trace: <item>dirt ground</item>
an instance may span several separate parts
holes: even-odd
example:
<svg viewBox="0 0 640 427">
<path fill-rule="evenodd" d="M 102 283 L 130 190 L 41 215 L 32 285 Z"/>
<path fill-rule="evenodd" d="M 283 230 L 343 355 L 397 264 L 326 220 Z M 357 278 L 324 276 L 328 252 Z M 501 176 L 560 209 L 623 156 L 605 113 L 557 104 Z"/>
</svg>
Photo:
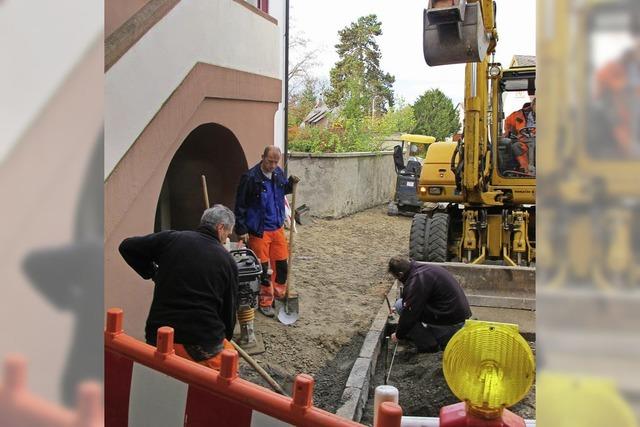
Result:
<svg viewBox="0 0 640 427">
<path fill-rule="evenodd" d="M 299 373 L 310 373 L 315 379 L 314 404 L 318 407 L 335 413 L 352 366 L 359 353 L 364 337 L 392 282 L 386 271 L 387 260 L 394 254 L 408 254 L 408 240 L 412 218 L 387 216 L 385 207 L 380 206 L 339 220 L 313 219 L 309 224 L 298 227 L 293 265 L 294 282 L 300 296 L 300 318 L 293 326 L 284 326 L 275 319 L 269 319 L 256 313 L 256 331 L 262 334 L 266 349 L 265 353 L 253 357 L 289 392 L 295 375 Z M 440 407 L 457 401 L 446 384 L 442 370 L 442 354 L 416 354 L 412 346 L 399 347 L 389 383 L 399 388 L 401 405 L 406 415 L 419 416 L 437 416 Z M 525 399 L 511 410 L 526 418 L 535 418 L 535 387 Z M 249 365 L 241 361 L 240 377 L 268 387 Z M 369 425 L 372 421 L 371 405 L 374 399 L 370 398 L 362 422 Z M 382 370 L 378 368 L 370 389 L 383 383 Z M 377 365 L 383 367 L 382 354 Z"/>
<path fill-rule="evenodd" d="M 307 373 L 313 375 L 316 381 L 313 404 L 325 410 L 335 411 L 353 363 L 358 354 L 364 337 L 392 282 L 386 271 L 388 259 L 394 254 L 408 254 L 408 241 L 411 219 L 406 217 L 388 217 L 384 206 L 380 206 L 337 220 L 312 219 L 308 224 L 299 226 L 295 241 L 293 264 L 294 286 L 298 290 L 300 301 L 300 318 L 293 326 L 284 326 L 275 319 L 270 319 L 256 313 L 256 331 L 262 334 L 267 352 L 254 357 L 284 388 L 289 388 L 296 373 Z M 265 384 L 249 366 L 242 362 L 240 374 L 246 379 Z"/>
<path fill-rule="evenodd" d="M 399 402 L 405 415 L 424 417 L 438 417 L 440 408 L 447 405 L 453 404 L 459 401 L 451 392 L 446 383 L 442 368 L 442 352 L 431 354 L 417 354 L 410 344 L 405 346 L 399 345 L 390 373 L 388 384 L 397 388 L 399 392 Z M 363 413 L 362 424 L 372 425 L 373 415 L 373 393 L 376 386 L 384 383 L 384 347 L 377 362 L 376 372 L 370 390 L 368 402 Z M 535 419 L 535 385 L 522 401 L 509 410 L 526 419 Z M 394 345 L 390 342 L 387 357 L 387 366 L 390 365 Z"/>
</svg>

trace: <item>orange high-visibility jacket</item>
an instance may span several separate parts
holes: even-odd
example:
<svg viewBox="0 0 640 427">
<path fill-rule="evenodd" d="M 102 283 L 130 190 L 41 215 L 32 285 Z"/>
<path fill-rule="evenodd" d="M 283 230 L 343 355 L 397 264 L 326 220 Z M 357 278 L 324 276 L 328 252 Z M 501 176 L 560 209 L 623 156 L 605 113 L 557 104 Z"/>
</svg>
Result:
<svg viewBox="0 0 640 427">
<path fill-rule="evenodd" d="M 522 108 L 509 115 L 505 121 L 504 128 L 504 137 L 508 137 L 511 132 L 518 136 L 519 143 L 522 154 L 515 157 L 521 169 L 526 171 L 529 169 L 528 146 L 523 139 L 524 137 L 519 134 L 520 130 L 526 127 L 527 123 L 526 115 Z"/>
<path fill-rule="evenodd" d="M 521 109 L 514 112 L 507 117 L 504 124 L 504 136 L 508 137 L 511 132 L 518 136 L 520 130 L 526 127 L 527 122 L 526 115 L 522 109 Z"/>
<path fill-rule="evenodd" d="M 627 68 L 631 59 L 625 56 L 620 60 L 610 63 L 600 70 L 596 75 L 597 87 L 596 96 L 604 98 L 611 103 L 610 107 L 615 116 L 613 135 L 621 150 L 626 153 L 630 150 L 632 141 L 631 128 L 630 96 L 632 102 L 637 102 L 640 92 L 640 88 L 636 88 L 634 92 L 630 84 Z"/>
</svg>

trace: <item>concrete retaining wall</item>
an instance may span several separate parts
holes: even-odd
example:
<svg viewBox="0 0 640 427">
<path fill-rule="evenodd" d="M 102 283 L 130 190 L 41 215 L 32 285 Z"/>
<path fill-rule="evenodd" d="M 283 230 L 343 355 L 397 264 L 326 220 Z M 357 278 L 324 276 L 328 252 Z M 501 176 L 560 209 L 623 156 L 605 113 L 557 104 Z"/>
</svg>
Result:
<svg viewBox="0 0 640 427">
<path fill-rule="evenodd" d="M 296 204 L 300 206 L 305 203 L 310 209 L 311 215 L 319 217 L 338 218 L 388 202 L 393 198 L 396 177 L 393 160 L 393 152 L 382 152 L 378 153 L 329 153 L 325 154 L 289 153 L 288 166 L 288 172 L 301 178 L 298 190 Z"/>
</svg>

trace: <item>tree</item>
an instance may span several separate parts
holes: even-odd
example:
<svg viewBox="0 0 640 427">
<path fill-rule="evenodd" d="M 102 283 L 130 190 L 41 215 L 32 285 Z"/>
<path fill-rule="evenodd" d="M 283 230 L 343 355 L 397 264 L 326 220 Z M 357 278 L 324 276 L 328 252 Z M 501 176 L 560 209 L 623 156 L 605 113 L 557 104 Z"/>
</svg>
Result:
<svg viewBox="0 0 640 427">
<path fill-rule="evenodd" d="M 313 47 L 309 39 L 305 37 L 304 32 L 298 30 L 293 24 L 290 29 L 289 52 L 288 80 L 289 90 L 289 94 L 295 93 L 299 92 L 301 87 L 305 85 L 308 80 L 312 79 L 312 71 L 318 66 L 318 55 L 321 50 Z"/>
<path fill-rule="evenodd" d="M 304 82 L 304 86 L 302 91 L 291 93 L 290 91 L 289 103 L 288 126 L 299 126 L 300 124 L 307 115 L 316 105 L 319 99 L 319 82 L 313 78 L 307 78 Z"/>
<path fill-rule="evenodd" d="M 381 24 L 376 15 L 372 14 L 361 18 L 339 31 L 339 43 L 335 46 L 339 59 L 330 72 L 330 88 L 326 94 L 326 102 L 328 106 L 333 107 L 349 104 L 354 105 L 352 98 L 356 97 L 355 103 L 361 111 L 362 115 L 370 114 L 372 104 L 374 113 L 378 114 L 386 112 L 388 107 L 393 106 L 393 91 L 392 86 L 395 81 L 395 77 L 382 71 L 380 67 L 381 52 L 375 38 L 382 34 Z"/>
<path fill-rule="evenodd" d="M 454 106 L 452 100 L 448 97 L 439 89 L 433 89 L 427 91 L 422 95 L 418 99 L 413 106 L 414 113 L 416 118 L 416 124 L 413 132 L 416 133 L 430 136 L 434 136 L 437 140 L 441 141 L 459 131 L 460 127 L 460 117 L 459 112 Z"/>
</svg>

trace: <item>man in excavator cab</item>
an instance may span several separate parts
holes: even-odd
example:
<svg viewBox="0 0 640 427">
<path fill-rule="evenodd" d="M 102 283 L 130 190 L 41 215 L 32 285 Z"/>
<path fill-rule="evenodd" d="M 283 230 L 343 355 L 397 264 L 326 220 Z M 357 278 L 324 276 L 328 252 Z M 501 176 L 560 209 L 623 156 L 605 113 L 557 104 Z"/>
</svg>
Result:
<svg viewBox="0 0 640 427">
<path fill-rule="evenodd" d="M 624 51 L 621 56 L 607 63 L 596 74 L 596 92 L 593 107 L 598 113 L 591 122 L 592 125 L 599 128 L 594 131 L 608 131 L 607 139 L 615 141 L 615 156 L 640 156 L 640 133 L 636 118 L 640 96 L 640 43 L 640 16 L 633 21 L 633 41 L 630 47 Z"/>
<path fill-rule="evenodd" d="M 511 139 L 512 143 L 511 146 L 514 159 L 519 172 L 525 175 L 531 175 L 535 176 L 535 169 L 534 162 L 530 162 L 530 156 L 534 155 L 533 151 L 531 146 L 535 143 L 536 126 L 536 101 L 535 98 L 530 102 L 525 103 L 521 109 L 514 112 L 508 116 L 504 123 L 504 130 L 503 137 Z"/>
</svg>

